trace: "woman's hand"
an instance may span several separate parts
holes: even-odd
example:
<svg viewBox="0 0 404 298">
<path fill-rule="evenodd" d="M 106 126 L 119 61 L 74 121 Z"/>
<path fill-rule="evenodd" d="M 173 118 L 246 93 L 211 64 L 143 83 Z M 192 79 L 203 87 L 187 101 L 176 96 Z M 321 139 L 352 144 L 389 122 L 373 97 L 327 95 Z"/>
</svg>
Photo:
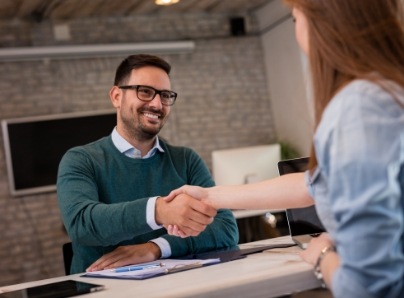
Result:
<svg viewBox="0 0 404 298">
<path fill-rule="evenodd" d="M 181 194 L 186 194 L 196 199 L 201 200 L 206 200 L 208 197 L 208 189 L 197 186 L 196 186 L 185 185 L 181 187 L 170 192 L 171 193 L 162 199 L 166 200 L 167 202 L 171 201 L 177 196 Z"/>
<path fill-rule="evenodd" d="M 166 227 L 168 235 L 178 236 L 176 237 L 186 238 L 192 235 L 188 234 L 187 234 L 181 230 L 179 228 L 177 225 L 169 225 Z"/>
<path fill-rule="evenodd" d="M 316 266 L 320 256 L 322 250 L 328 247 L 335 247 L 333 242 L 327 233 L 323 233 L 318 237 L 311 240 L 306 250 L 300 254 L 304 261 Z M 338 254 L 333 250 L 328 250 L 328 252 L 323 256 L 318 268 L 322 274 L 322 278 L 329 289 L 332 285 L 332 276 L 339 266 L 340 262 Z"/>
<path fill-rule="evenodd" d="M 329 246 L 333 248 L 334 244 L 330 237 L 328 233 L 323 233 L 317 237 L 314 237 L 310 242 L 306 250 L 302 251 L 300 254 L 303 260 L 315 266 L 322 249 Z"/>
</svg>

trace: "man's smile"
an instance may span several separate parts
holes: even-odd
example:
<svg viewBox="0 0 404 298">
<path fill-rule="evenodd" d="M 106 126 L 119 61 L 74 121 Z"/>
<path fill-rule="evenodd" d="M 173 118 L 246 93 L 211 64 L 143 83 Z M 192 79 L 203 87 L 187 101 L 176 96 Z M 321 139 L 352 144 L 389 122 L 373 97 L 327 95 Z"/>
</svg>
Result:
<svg viewBox="0 0 404 298">
<path fill-rule="evenodd" d="M 143 112 L 143 115 L 147 117 L 148 118 L 150 118 L 156 120 L 162 117 L 160 116 L 162 115 L 159 115 L 147 112 Z"/>
</svg>

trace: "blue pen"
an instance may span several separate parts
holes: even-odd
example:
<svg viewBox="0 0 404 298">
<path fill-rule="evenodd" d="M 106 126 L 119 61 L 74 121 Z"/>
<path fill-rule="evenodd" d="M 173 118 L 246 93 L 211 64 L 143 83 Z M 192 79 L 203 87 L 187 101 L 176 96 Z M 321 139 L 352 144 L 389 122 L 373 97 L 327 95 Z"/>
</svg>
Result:
<svg viewBox="0 0 404 298">
<path fill-rule="evenodd" d="M 162 262 L 157 264 L 154 264 L 138 265 L 131 266 L 119 267 L 112 270 L 117 273 L 135 271 L 147 269 L 156 268 L 163 266 Z"/>
</svg>

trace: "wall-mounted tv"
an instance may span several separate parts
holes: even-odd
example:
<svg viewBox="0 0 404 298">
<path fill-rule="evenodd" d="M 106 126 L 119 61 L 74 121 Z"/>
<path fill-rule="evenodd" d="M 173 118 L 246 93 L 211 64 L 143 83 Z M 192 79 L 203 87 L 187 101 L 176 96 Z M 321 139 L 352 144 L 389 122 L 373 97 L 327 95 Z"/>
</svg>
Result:
<svg viewBox="0 0 404 298">
<path fill-rule="evenodd" d="M 55 191 L 56 187 L 57 169 L 62 156 L 67 150 L 75 146 L 82 145 L 94 141 L 111 133 L 116 124 L 116 114 L 114 110 L 103 111 L 72 113 L 30 117 L 9 119 L 2 120 L 2 127 L 5 151 L 5 155 L 11 195 L 16 196 Z"/>
</svg>

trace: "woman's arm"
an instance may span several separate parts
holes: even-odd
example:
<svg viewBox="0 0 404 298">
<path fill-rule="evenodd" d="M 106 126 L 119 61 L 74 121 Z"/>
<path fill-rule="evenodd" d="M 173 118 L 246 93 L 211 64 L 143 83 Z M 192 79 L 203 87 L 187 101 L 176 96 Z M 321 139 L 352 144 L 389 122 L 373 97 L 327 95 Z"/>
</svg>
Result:
<svg viewBox="0 0 404 298">
<path fill-rule="evenodd" d="M 226 186 L 217 186 L 208 188 L 204 188 L 186 185 L 171 192 L 165 199 L 169 201 L 181 193 L 185 193 L 195 198 L 205 201 L 217 209 L 225 208 L 236 209 L 282 209 L 302 207 L 306 207 L 312 205 L 313 201 L 308 192 L 304 177 L 304 173 L 295 173 L 282 176 L 256 183 L 250 184 Z"/>
</svg>

